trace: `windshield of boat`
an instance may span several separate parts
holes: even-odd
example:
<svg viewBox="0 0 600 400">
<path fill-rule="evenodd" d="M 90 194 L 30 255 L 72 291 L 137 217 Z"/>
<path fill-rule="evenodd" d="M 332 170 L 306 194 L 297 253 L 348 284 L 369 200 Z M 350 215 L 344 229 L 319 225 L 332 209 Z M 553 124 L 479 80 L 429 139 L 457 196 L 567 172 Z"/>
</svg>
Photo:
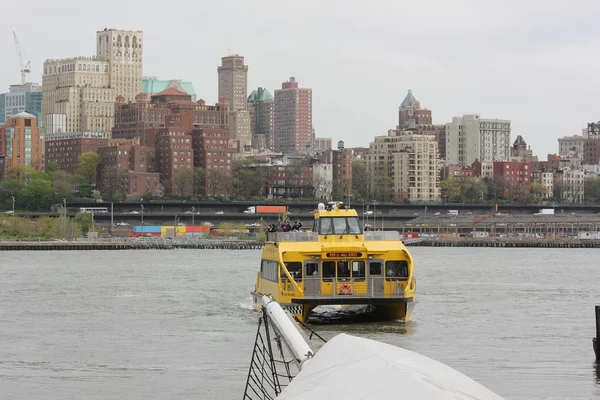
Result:
<svg viewBox="0 0 600 400">
<path fill-rule="evenodd" d="M 358 221 L 358 217 L 321 217 L 319 220 L 319 228 L 318 233 L 323 235 L 332 234 L 362 234 L 362 232 Z"/>
</svg>

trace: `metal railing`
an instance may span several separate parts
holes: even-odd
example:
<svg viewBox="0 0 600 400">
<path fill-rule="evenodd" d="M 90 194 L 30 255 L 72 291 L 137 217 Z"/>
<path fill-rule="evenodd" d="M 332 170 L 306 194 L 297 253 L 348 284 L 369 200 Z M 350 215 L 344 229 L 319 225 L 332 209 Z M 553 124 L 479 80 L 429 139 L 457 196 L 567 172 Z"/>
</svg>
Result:
<svg viewBox="0 0 600 400">
<path fill-rule="evenodd" d="M 364 233 L 364 241 L 397 241 L 401 240 L 400 233 L 397 231 L 368 231 Z"/>
<path fill-rule="evenodd" d="M 302 285 L 304 289 L 304 298 L 405 298 L 405 290 L 409 285 L 409 278 L 389 278 L 389 280 L 384 277 L 378 276 L 371 276 L 364 278 L 332 279 L 316 277 L 306 277 L 303 281 L 298 283 Z M 288 283 L 283 282 L 284 286 Z"/>
<path fill-rule="evenodd" d="M 318 235 L 316 232 L 308 231 L 299 231 L 297 232 L 280 232 L 268 233 L 268 240 L 274 242 L 318 242 Z"/>
<path fill-rule="evenodd" d="M 319 236 L 317 232 L 307 231 L 300 231 L 298 232 L 280 232 L 268 233 L 268 240 L 272 242 L 317 242 Z M 364 233 L 364 241 L 400 241 L 401 237 L 399 231 L 368 231 Z M 335 234 L 331 234 L 331 236 L 335 236 Z M 353 237 L 355 235 L 347 235 Z"/>
</svg>

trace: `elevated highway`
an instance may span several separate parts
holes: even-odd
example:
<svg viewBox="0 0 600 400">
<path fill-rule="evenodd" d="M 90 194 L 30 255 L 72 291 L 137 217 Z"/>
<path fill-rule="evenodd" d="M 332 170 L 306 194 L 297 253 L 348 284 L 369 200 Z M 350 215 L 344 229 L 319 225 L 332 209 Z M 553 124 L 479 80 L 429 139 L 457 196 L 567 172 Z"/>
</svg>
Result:
<svg viewBox="0 0 600 400">
<path fill-rule="evenodd" d="M 233 201 L 221 202 L 214 201 L 206 202 L 147 201 L 143 202 L 94 203 L 88 202 L 67 203 L 67 215 L 72 217 L 79 213 L 81 207 L 105 207 L 109 211 L 104 214 L 94 214 L 95 219 L 98 223 L 123 222 L 133 225 L 142 225 L 142 211 L 145 225 L 173 225 L 181 223 L 188 225 L 209 222 L 215 225 L 225 222 L 236 224 L 246 224 L 259 223 L 266 225 L 276 222 L 277 215 L 244 214 L 244 210 L 251 206 L 262 205 L 288 205 L 290 219 L 298 219 L 305 227 L 312 226 L 313 218 L 311 212 L 316 208 L 316 204 L 311 202 L 297 203 Z M 408 222 L 420 218 L 426 219 L 437 216 L 445 216 L 448 210 L 457 210 L 460 216 L 469 216 L 469 219 L 492 214 L 494 206 L 489 204 L 451 204 L 429 205 L 395 204 L 369 203 L 369 216 L 366 212 L 367 204 L 353 202 L 352 207 L 356 209 L 364 223 L 387 228 L 399 228 Z M 538 212 L 540 208 L 555 208 L 555 214 L 600 214 L 600 205 L 560 205 L 556 206 L 544 205 L 498 205 L 498 212 L 503 214 L 528 216 Z M 17 211 L 17 216 L 35 218 L 43 215 L 56 217 L 62 215 L 62 206 L 53 206 L 53 212 L 25 212 Z"/>
</svg>

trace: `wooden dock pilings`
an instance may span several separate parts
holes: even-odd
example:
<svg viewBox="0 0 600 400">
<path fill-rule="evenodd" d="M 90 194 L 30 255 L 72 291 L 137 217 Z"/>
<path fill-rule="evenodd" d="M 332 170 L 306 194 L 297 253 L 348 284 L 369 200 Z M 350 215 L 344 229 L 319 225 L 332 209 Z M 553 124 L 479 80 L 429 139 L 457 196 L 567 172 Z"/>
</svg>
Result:
<svg viewBox="0 0 600 400">
<path fill-rule="evenodd" d="M 492 240 L 484 240 L 470 239 L 466 240 L 444 239 L 425 239 L 411 243 L 407 241 L 406 246 L 441 247 L 483 247 L 506 248 L 600 248 L 600 240 L 543 240 L 545 239 L 517 240 L 502 239 Z"/>
</svg>

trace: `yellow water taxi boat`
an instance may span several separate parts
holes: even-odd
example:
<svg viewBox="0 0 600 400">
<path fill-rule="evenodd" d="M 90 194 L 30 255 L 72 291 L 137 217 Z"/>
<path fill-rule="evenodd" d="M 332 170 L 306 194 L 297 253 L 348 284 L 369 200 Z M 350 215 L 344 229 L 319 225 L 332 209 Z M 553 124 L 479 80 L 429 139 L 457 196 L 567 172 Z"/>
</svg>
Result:
<svg viewBox="0 0 600 400">
<path fill-rule="evenodd" d="M 385 319 L 408 320 L 414 307 L 416 284 L 413 274 L 413 259 L 401 240 L 398 231 L 362 231 L 356 210 L 346 207 L 341 203 L 331 203 L 327 205 L 320 203 L 314 214 L 313 231 L 285 232 L 270 233 L 262 254 L 260 270 L 257 275 L 253 299 L 255 309 L 260 310 L 262 296 L 267 294 L 303 322 L 308 320 L 309 315 L 314 308 L 321 305 L 373 305 L 377 314 Z"/>
</svg>

